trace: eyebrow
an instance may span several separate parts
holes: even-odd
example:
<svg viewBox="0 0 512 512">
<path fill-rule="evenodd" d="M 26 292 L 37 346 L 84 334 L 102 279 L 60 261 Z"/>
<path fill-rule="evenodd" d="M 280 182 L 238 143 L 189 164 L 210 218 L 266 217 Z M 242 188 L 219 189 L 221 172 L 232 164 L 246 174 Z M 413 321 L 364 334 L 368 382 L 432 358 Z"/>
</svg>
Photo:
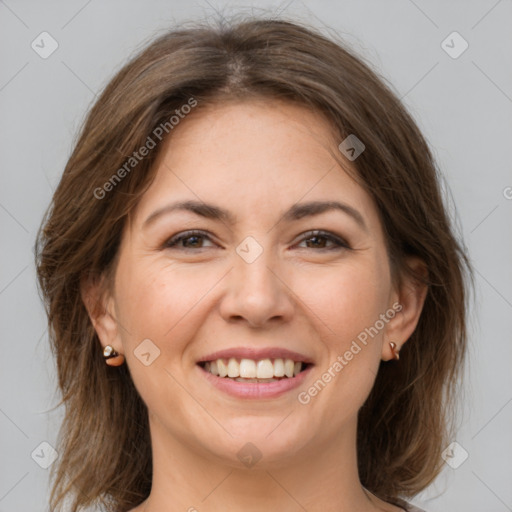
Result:
<svg viewBox="0 0 512 512">
<path fill-rule="evenodd" d="M 162 215 L 177 211 L 188 211 L 202 217 L 214 220 L 218 220 L 231 225 L 236 224 L 236 217 L 229 211 L 218 206 L 194 200 L 177 201 L 156 210 L 147 217 L 142 226 L 143 230 L 158 219 Z M 356 222 L 363 230 L 368 231 L 368 228 L 362 215 L 358 210 L 347 204 L 337 201 L 310 201 L 312 202 L 301 203 L 293 205 L 283 214 L 282 219 L 286 222 L 296 221 L 305 217 L 318 215 L 328 211 L 337 210 L 343 212 L 353 218 Z"/>
</svg>

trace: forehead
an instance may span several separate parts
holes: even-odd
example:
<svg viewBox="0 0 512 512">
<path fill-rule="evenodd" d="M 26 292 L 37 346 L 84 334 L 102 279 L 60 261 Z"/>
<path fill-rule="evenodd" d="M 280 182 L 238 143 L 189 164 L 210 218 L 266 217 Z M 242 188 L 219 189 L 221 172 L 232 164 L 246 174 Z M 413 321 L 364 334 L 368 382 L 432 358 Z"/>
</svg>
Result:
<svg viewBox="0 0 512 512">
<path fill-rule="evenodd" d="M 249 102 L 233 102 L 209 105 L 202 109 L 198 109 L 180 122 L 163 145 L 158 159 L 155 179 L 140 201 L 136 213 L 136 222 L 139 226 L 155 207 L 162 206 L 171 199 L 214 202 L 226 208 L 236 210 L 241 216 L 275 212 L 302 200 L 337 200 L 341 196 L 364 210 L 372 207 L 370 197 L 346 172 L 347 161 L 340 166 L 341 158 L 335 158 L 338 142 L 332 126 L 320 113 L 295 104 L 271 100 L 253 100 Z"/>
<path fill-rule="evenodd" d="M 299 160 L 306 162 L 313 160 L 317 163 L 320 158 L 325 159 L 328 151 L 335 143 L 336 138 L 330 124 L 321 114 L 303 106 L 278 100 L 258 99 L 249 101 L 232 101 L 220 104 L 210 104 L 197 108 L 174 129 L 165 146 L 163 153 L 166 160 L 178 165 L 185 160 L 189 162 L 207 158 L 216 166 L 216 170 L 228 166 L 232 175 L 234 170 L 234 163 L 240 164 L 240 174 L 246 176 L 250 174 L 243 169 L 263 171 L 263 164 L 270 161 L 276 165 L 290 159 L 297 165 Z"/>
</svg>

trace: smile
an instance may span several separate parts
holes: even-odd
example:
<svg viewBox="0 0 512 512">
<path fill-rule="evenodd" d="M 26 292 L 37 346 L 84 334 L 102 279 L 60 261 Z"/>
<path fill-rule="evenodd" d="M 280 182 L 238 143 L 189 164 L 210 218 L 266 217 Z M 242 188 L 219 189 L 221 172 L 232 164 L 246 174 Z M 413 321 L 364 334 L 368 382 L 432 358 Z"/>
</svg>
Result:
<svg viewBox="0 0 512 512">
<path fill-rule="evenodd" d="M 202 368 L 213 375 L 237 381 L 237 382 L 256 383 L 274 382 L 281 379 L 287 379 L 295 377 L 309 366 L 305 363 L 287 358 L 286 359 L 280 358 L 273 359 L 268 358 L 257 360 L 245 358 L 239 359 L 232 357 L 228 359 L 220 358 L 215 360 L 199 363 Z"/>
<path fill-rule="evenodd" d="M 269 399 L 276 398 L 300 386 L 308 376 L 313 366 L 312 359 L 299 353 L 277 348 L 259 349 L 252 349 L 245 347 L 240 347 L 235 349 L 228 349 L 208 355 L 197 362 L 196 367 L 208 384 L 225 394 L 241 399 Z"/>
</svg>

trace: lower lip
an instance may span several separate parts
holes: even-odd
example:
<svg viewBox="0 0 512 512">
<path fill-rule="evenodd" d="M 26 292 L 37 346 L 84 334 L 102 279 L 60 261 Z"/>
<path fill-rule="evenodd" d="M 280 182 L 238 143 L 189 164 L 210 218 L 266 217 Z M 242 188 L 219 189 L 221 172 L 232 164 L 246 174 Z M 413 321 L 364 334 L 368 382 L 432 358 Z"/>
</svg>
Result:
<svg viewBox="0 0 512 512">
<path fill-rule="evenodd" d="M 294 389 L 301 385 L 309 373 L 313 365 L 311 365 L 294 377 L 290 378 L 284 378 L 278 381 L 262 383 L 247 383 L 235 381 L 229 378 L 216 376 L 206 371 L 197 364 L 199 370 L 209 382 L 220 390 L 230 395 L 238 398 L 253 399 L 259 399 L 274 398 Z"/>
</svg>

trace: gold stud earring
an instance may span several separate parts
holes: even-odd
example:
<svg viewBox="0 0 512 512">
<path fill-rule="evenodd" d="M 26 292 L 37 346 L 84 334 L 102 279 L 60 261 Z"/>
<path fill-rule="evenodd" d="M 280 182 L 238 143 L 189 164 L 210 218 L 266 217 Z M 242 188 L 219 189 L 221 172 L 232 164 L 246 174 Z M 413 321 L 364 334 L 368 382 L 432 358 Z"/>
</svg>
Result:
<svg viewBox="0 0 512 512">
<path fill-rule="evenodd" d="M 393 342 L 390 342 L 389 344 L 393 353 L 393 357 L 395 360 L 399 360 L 399 349 L 396 348 L 397 345 Z"/>
<path fill-rule="evenodd" d="M 122 354 L 118 354 L 111 345 L 107 345 L 103 351 L 103 356 L 107 364 L 111 366 L 119 366 L 123 364 L 125 358 Z"/>
</svg>

